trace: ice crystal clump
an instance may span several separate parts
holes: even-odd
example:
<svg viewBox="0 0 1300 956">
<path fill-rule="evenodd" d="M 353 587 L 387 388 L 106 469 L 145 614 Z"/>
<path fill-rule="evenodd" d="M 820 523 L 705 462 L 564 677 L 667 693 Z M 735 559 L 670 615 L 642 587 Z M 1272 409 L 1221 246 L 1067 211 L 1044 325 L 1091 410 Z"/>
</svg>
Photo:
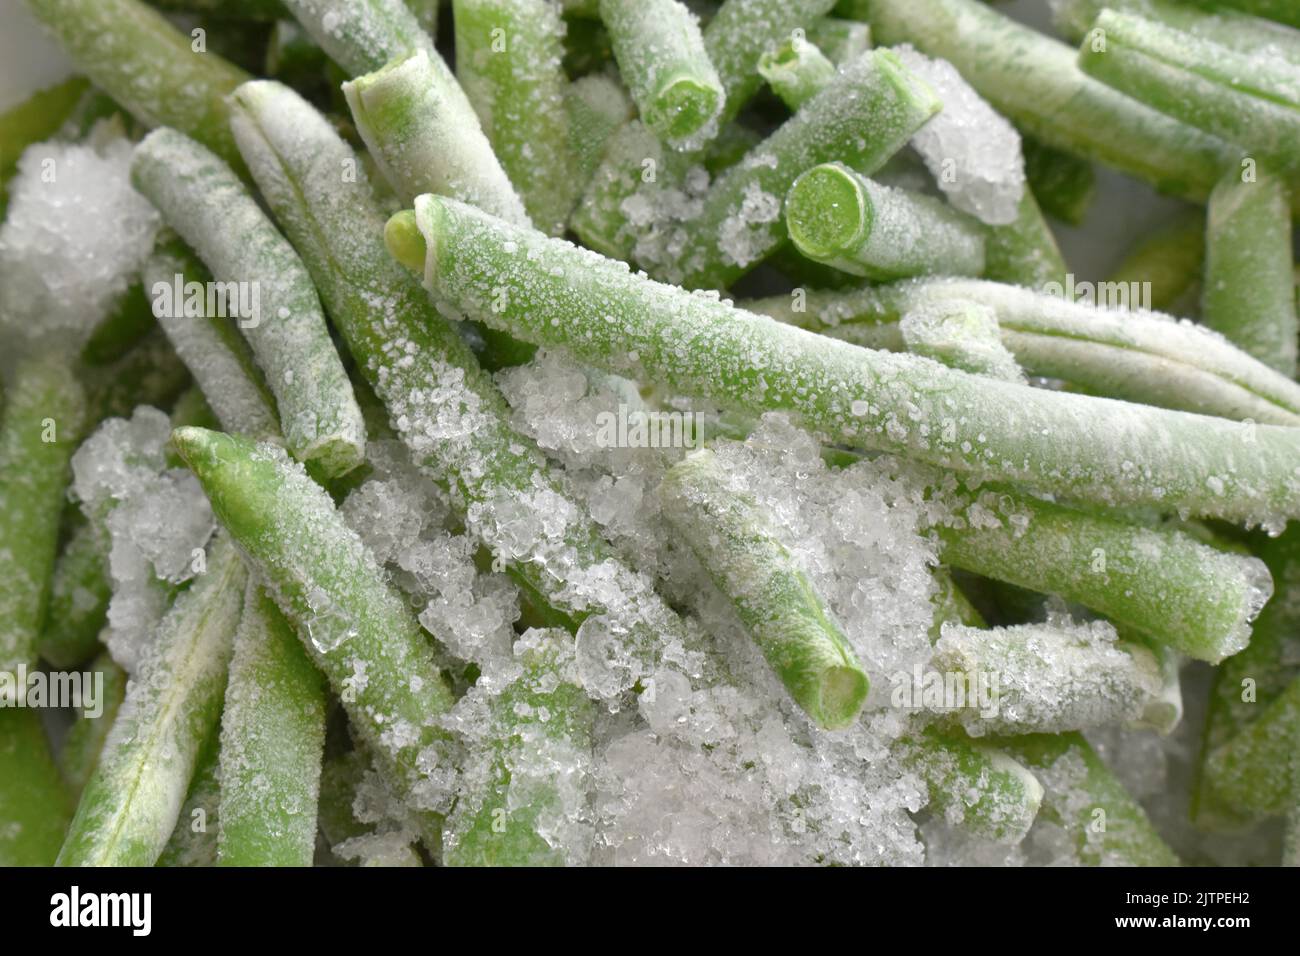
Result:
<svg viewBox="0 0 1300 956">
<path fill-rule="evenodd" d="M 9 188 L 10 200 L 0 237 L 0 313 L 6 326 L 19 335 L 55 349 L 77 349 L 136 276 L 152 248 L 160 220 L 154 208 L 130 186 L 131 142 L 104 126 L 85 144 L 40 143 L 27 148 L 19 161 L 17 173 Z"/>
<path fill-rule="evenodd" d="M 990 225 L 1006 225 L 1015 221 L 1026 184 L 1020 136 L 1011 124 L 983 100 L 948 61 L 927 57 L 906 44 L 894 49 L 907 68 L 927 82 L 939 96 L 944 108 L 914 135 L 912 142 L 925 161 L 937 183 L 953 205 Z"/>
<path fill-rule="evenodd" d="M 564 357 L 542 352 L 534 362 L 501 375 L 503 390 L 515 406 L 516 424 L 564 463 L 568 486 L 620 548 L 654 573 L 674 604 L 689 607 L 687 642 L 642 650 L 624 624 L 604 614 L 586 619 L 578 631 L 576 669 L 588 695 L 615 701 L 633 684 L 640 690 L 633 709 L 601 714 L 596 725 L 596 835 L 592 861 L 611 864 L 700 864 L 920 863 L 924 855 L 909 814 L 926 804 L 924 785 L 890 750 L 908 727 L 903 716 L 879 710 L 845 732 L 829 734 L 814 728 L 794 703 L 695 558 L 666 532 L 654 492 L 664 472 L 686 449 L 602 447 L 588 440 L 599 416 L 629 399 L 618 380 L 587 376 Z M 918 533 L 923 486 L 894 462 L 864 462 L 842 473 L 825 467 L 816 441 L 780 415 L 766 418 L 748 442 L 718 442 L 719 457 L 750 493 L 774 514 L 782 537 L 844 625 L 859 655 L 878 677 L 929 657 L 932 543 Z"/>
<path fill-rule="evenodd" d="M 514 676 L 510 663 L 513 623 L 519 615 L 518 589 L 503 573 L 480 573 L 474 561 L 477 546 L 468 536 L 451 534 L 446 528 L 449 511 L 441 489 L 415 467 L 406 449 L 397 441 L 369 442 L 367 454 L 372 474 L 345 499 L 340 513 L 417 608 L 420 622 L 456 659 L 479 664 L 481 680 L 495 688 Z"/>
<path fill-rule="evenodd" d="M 592 705 L 579 685 L 572 638 L 567 631 L 531 629 L 520 636 L 512 651 L 518 676 L 497 692 L 480 682 L 468 691 L 443 721 L 461 747 L 456 788 L 457 801 L 444 830 L 444 851 L 449 862 L 460 865 L 489 864 L 501 858 L 516 863 L 575 865 L 589 861 L 593 837 L 593 820 L 589 797 L 592 768 Z"/>
<path fill-rule="evenodd" d="M 109 548 L 109 571 L 114 584 L 105 639 L 114 660 L 128 672 L 134 672 L 170 602 L 171 593 L 203 570 L 203 550 L 216 527 L 211 507 L 197 480 L 187 469 L 168 467 L 165 451 L 172 428 L 167 416 L 156 409 L 141 405 L 129 419 L 109 418 L 80 447 L 72 458 L 73 492 L 88 520 L 104 528 Z"/>
</svg>

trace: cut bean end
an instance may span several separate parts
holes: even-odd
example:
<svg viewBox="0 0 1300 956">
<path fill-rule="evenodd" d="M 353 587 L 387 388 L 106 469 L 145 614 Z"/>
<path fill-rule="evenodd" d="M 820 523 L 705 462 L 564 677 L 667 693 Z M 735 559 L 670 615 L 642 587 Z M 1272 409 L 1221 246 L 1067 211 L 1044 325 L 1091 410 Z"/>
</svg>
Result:
<svg viewBox="0 0 1300 956">
<path fill-rule="evenodd" d="M 816 717 L 820 725 L 827 730 L 847 729 L 856 720 L 866 700 L 869 690 L 869 681 L 865 673 L 856 667 L 846 665 L 829 668 L 821 676 L 818 696 L 819 700 Z"/>
<path fill-rule="evenodd" d="M 674 141 L 686 139 L 705 127 L 719 112 L 721 96 L 720 89 L 691 77 L 681 77 L 664 87 L 651 107 L 647 109 L 645 119 L 648 125 L 669 139 Z"/>
<path fill-rule="evenodd" d="M 870 198 L 857 178 L 839 164 L 830 163 L 817 166 L 801 175 L 792 185 L 786 201 L 787 223 L 792 240 L 800 252 L 814 259 L 831 258 L 843 255 L 864 242 L 871 230 L 874 214 Z"/>
</svg>

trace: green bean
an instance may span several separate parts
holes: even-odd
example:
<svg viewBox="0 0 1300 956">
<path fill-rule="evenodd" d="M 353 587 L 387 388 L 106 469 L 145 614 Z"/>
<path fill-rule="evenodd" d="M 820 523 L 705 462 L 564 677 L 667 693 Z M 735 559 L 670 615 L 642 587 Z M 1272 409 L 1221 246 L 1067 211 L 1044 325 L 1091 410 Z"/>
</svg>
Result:
<svg viewBox="0 0 1300 956">
<path fill-rule="evenodd" d="M 1179 859 L 1150 824 L 1144 810 L 1127 792 L 1080 734 L 1029 735 L 1003 739 L 1002 746 L 1035 774 L 1045 788 L 1039 818 L 1064 828 L 1072 839 L 1080 861 L 1086 865 L 1151 866 L 1178 866 Z"/>
<path fill-rule="evenodd" d="M 391 61 L 422 50 L 435 63 L 440 71 L 455 87 L 450 71 L 435 48 L 432 37 L 422 27 L 416 16 L 402 0 L 283 0 L 284 5 L 310 35 L 350 77 L 379 69 Z"/>
<path fill-rule="evenodd" d="M 490 145 L 469 102 L 445 64 L 422 51 L 344 84 L 343 89 L 355 124 L 385 178 L 405 201 L 425 192 L 444 194 L 472 203 L 489 212 L 521 225 L 530 224 L 525 208 Z"/>
<path fill-rule="evenodd" d="M 949 279 L 934 279 L 848 291 L 808 292 L 800 299 L 782 295 L 746 303 L 746 308 L 797 326 L 871 348 L 899 349 L 904 347 L 897 323 L 906 314 L 938 299 L 948 298 L 990 306 L 996 314 L 1005 345 L 1029 374 L 1066 380 L 1093 393 L 1131 401 L 1235 419 L 1290 426 L 1300 425 L 1300 386 L 1219 338 L 1187 323 L 1142 310 L 1098 309 L 1084 303 L 989 282 Z"/>
<path fill-rule="evenodd" d="M 1103 505 L 1154 504 L 1195 514 L 1276 525 L 1300 510 L 1300 485 L 1295 476 L 1300 430 L 1264 425 L 1246 427 L 1219 419 L 1015 385 L 951 370 L 925 359 L 868 350 L 774 322 L 708 296 L 653 282 L 589 251 L 512 226 L 456 201 L 422 195 L 413 214 L 399 213 L 386 229 L 389 248 L 407 266 L 422 271 L 433 296 L 457 311 L 538 344 L 566 349 L 585 363 L 741 408 L 792 412 L 816 431 L 855 447 L 889 450 L 958 471 L 1013 482 Z"/>
<path fill-rule="evenodd" d="M 569 147 L 568 115 L 565 104 L 566 79 L 561 67 L 563 26 L 557 8 L 543 0 L 454 0 L 458 78 L 477 114 L 491 146 L 523 202 L 530 219 L 545 233 L 561 235 L 581 182 L 571 175 L 573 160 Z"/>
<path fill-rule="evenodd" d="M 895 55 L 887 51 L 871 51 L 841 69 L 834 81 L 736 165 L 721 174 L 704 194 L 702 212 L 691 224 L 684 247 L 670 263 L 655 263 L 654 273 L 690 287 L 725 288 L 785 240 L 779 205 L 798 174 L 821 162 L 839 160 L 868 176 L 882 165 L 942 106 L 929 88 L 906 70 Z"/>
<path fill-rule="evenodd" d="M 656 648 L 661 635 L 682 633 L 682 623 L 612 551 L 595 523 L 565 491 L 534 444 L 511 425 L 509 408 L 456 330 L 438 312 L 417 280 L 391 259 L 383 245 L 383 216 L 364 180 L 340 184 L 335 171 L 355 156 L 323 117 L 292 91 L 271 82 L 244 86 L 236 95 L 235 132 L 265 196 L 304 256 L 346 342 L 422 471 L 451 490 L 453 502 L 474 535 L 484 542 L 538 604 L 546 605 L 570 627 L 616 612 L 639 641 Z M 499 528 L 497 514 L 522 508 L 544 508 L 550 522 L 563 513 L 562 531 L 527 541 Z M 609 608 L 603 595 L 613 571 L 627 608 Z"/>
<path fill-rule="evenodd" d="M 936 198 L 879 185 L 840 163 L 825 163 L 803 172 L 791 186 L 785 201 L 785 223 L 796 248 L 809 259 L 879 281 L 924 274 L 938 274 L 979 276 L 985 270 L 984 235 L 980 226 Z"/>
<path fill-rule="evenodd" d="M 220 751 L 221 793 L 219 815 L 218 860 L 222 866 L 310 866 L 313 860 L 316 837 L 316 811 L 325 727 L 325 685 L 291 628 L 261 586 L 248 582 L 239 629 L 236 634 L 223 715 Z"/>
<path fill-rule="evenodd" d="M 573 644 L 565 630 L 530 631 L 521 637 L 515 655 L 524 672 L 487 702 L 488 725 L 474 730 L 483 736 L 486 785 L 483 791 L 462 798 L 448 822 L 444 861 L 448 866 L 525 866 L 558 865 L 582 861 L 590 847 L 588 838 L 571 847 L 555 819 L 564 814 L 565 789 L 582 785 L 582 776 L 569 768 L 586 766 L 590 759 L 593 731 L 593 705 L 576 681 Z"/>
<path fill-rule="evenodd" d="M 1208 204 L 1202 321 L 1250 354 L 1290 378 L 1295 378 L 1297 367 L 1297 338 L 1300 334 L 1300 324 L 1297 320 L 1291 226 L 1286 185 L 1274 176 L 1261 172 L 1257 178 L 1245 182 L 1240 175 L 1228 175 L 1213 191 Z"/>
<path fill-rule="evenodd" d="M 1271 577 L 1260 560 L 1219 550 L 1173 528 L 1145 528 L 1099 513 L 1088 512 L 1023 496 L 1000 498 L 995 492 L 975 496 L 965 518 L 959 510 L 951 525 L 938 527 L 943 561 L 960 568 L 1043 593 L 1060 594 L 1190 656 L 1215 663 L 1243 649 L 1250 638 L 1250 624 L 1273 593 Z"/>
<path fill-rule="evenodd" d="M 696 16 L 677 0 L 600 0 L 600 16 L 607 29 L 621 74 L 646 126 L 676 149 L 697 149 L 716 134 L 726 92 L 706 49 Z"/>
<path fill-rule="evenodd" d="M 60 360 L 22 359 L 8 384 L 0 427 L 0 580 L 6 582 L 0 592 L 0 671 L 14 672 L 19 665 L 34 665 L 44 617 L 47 595 L 57 556 L 59 525 L 69 474 L 69 462 L 86 416 L 85 399 L 76 377 Z"/>
<path fill-rule="evenodd" d="M 867 697 L 869 682 L 845 635 L 788 550 L 772 533 L 769 519 L 756 503 L 734 490 L 712 452 L 701 449 L 670 469 L 659 488 L 665 517 L 689 545 L 716 585 L 731 601 L 740 620 L 796 702 L 822 728 L 834 731 L 854 723 Z"/>
<path fill-rule="evenodd" d="M 1032 773 L 1002 750 L 974 741 L 957 731 L 942 732 L 932 728 L 915 737 L 905 740 L 903 750 L 905 763 L 926 781 L 932 807 L 941 813 L 949 823 L 962 827 L 981 837 L 1003 843 L 1015 843 L 1023 839 L 1035 819 L 1043 798 L 1043 789 Z"/>
<path fill-rule="evenodd" d="M 1241 146 L 1251 156 L 1292 172 L 1300 167 L 1300 88 L 1293 65 L 1240 53 L 1138 16 L 1104 10 L 1095 23 L 1096 41 L 1085 40 L 1080 49 L 1079 66 L 1083 72 L 1108 86 L 1164 114 Z"/>
<path fill-rule="evenodd" d="M 801 30 L 806 37 L 821 28 L 827 35 L 835 31 L 824 16 L 833 6 L 833 0 L 726 0 L 709 21 L 703 32 L 704 47 L 721 83 L 726 98 L 718 121 L 722 126 L 734 119 L 763 84 L 758 71 L 760 58 L 772 47 L 794 36 Z M 835 62 L 848 60 L 869 47 L 859 31 L 849 27 L 836 32 Z"/>
<path fill-rule="evenodd" d="M 341 697 L 352 723 L 377 757 L 392 786 L 417 808 L 427 809 L 428 774 L 436 762 L 437 718 L 451 708 L 453 699 L 415 617 L 404 599 L 388 584 L 374 558 L 342 520 L 328 495 L 276 446 L 194 428 L 182 428 L 173 433 L 174 444 L 207 493 L 216 514 L 268 588 L 305 645 L 309 656 Z M 425 837 L 436 847 L 441 824 L 427 812 L 421 814 Z"/>
<path fill-rule="evenodd" d="M 713 176 L 739 161 L 727 139 L 742 142 L 748 134 L 736 124 L 722 122 L 735 114 L 762 84 L 756 72 L 758 59 L 770 47 L 793 35 L 795 31 L 818 21 L 818 15 L 828 6 L 824 0 L 728 0 L 704 32 L 706 49 L 717 68 L 727 95 L 717 137 L 704 150 L 685 154 L 667 148 L 647 126 L 639 121 L 628 124 L 612 136 L 604 160 L 593 174 L 569 226 L 585 244 L 615 258 L 630 259 L 637 244 L 638 233 L 645 232 L 647 203 L 657 205 L 655 193 L 680 189 L 694 168 L 702 164 Z M 629 217 L 629 200 L 638 210 L 637 216 Z M 636 195 L 648 184 L 649 197 Z M 747 145 L 740 153 L 748 152 L 757 143 Z"/>
<path fill-rule="evenodd" d="M 53 760 L 38 711 L 30 708 L 0 707 L 0 819 L 5 823 L 0 829 L 0 865 L 7 867 L 24 866 L 50 866 L 54 861 L 71 813 L 70 799 Z"/>
<path fill-rule="evenodd" d="M 221 705 L 246 576 L 241 559 L 230 540 L 222 536 L 212 543 L 205 573 L 181 595 L 164 618 L 126 696 L 95 771 L 84 791 L 58 859 L 60 865 L 152 866 L 162 852 L 174 828 L 194 772 L 201 745 L 220 720 Z"/>
<path fill-rule="evenodd" d="M 1071 42 L 1081 43 L 1104 8 L 1132 13 L 1243 53 L 1254 54 L 1265 48 L 1271 55 L 1281 55 L 1300 66 L 1300 34 L 1277 23 L 1231 9 L 1231 0 L 1214 0 L 1200 5 L 1210 9 L 1196 9 L 1197 3 L 1175 3 L 1164 0 L 1057 0 L 1052 4 L 1053 22 Z"/>
<path fill-rule="evenodd" d="M 159 129 L 138 146 L 133 167 L 133 181 L 222 282 L 249 283 L 258 296 L 258 314 L 241 322 L 278 404 L 281 428 L 290 451 L 300 460 L 314 464 L 330 477 L 343 474 L 360 464 L 364 453 L 364 425 L 343 366 L 330 338 L 316 293 L 296 251 L 276 230 L 228 167 L 198 144 L 173 131 Z"/>
<path fill-rule="evenodd" d="M 52 30 L 70 57 L 87 76 L 147 127 L 169 126 L 186 133 L 234 165 L 239 161 L 228 126 L 224 96 L 250 76 L 217 55 L 196 49 L 190 38 L 177 30 L 159 13 L 140 0 L 26 0 L 33 13 Z"/>
<path fill-rule="evenodd" d="M 978 689 L 980 680 L 991 684 L 989 706 L 966 706 L 946 713 L 946 720 L 961 725 L 972 737 L 990 734 L 1057 733 L 1135 721 L 1142 717 L 1163 687 L 1158 658 L 1142 645 L 1117 641 L 1115 629 L 1103 622 L 1072 625 L 1050 621 L 1046 624 L 1031 624 L 985 629 L 946 624 L 930 665 L 946 678 L 958 677 L 963 685 Z"/>
<path fill-rule="evenodd" d="M 174 236 L 163 236 L 143 269 L 144 280 L 155 295 L 157 321 L 211 404 L 222 428 L 261 439 L 277 440 L 279 432 L 275 403 L 253 362 L 247 346 L 230 321 L 208 311 L 206 301 L 193 301 L 194 309 L 175 292 L 194 282 L 205 291 L 212 279 L 188 248 Z"/>
<path fill-rule="evenodd" d="M 801 38 L 791 38 L 765 52 L 758 62 L 758 72 L 777 95 L 792 111 L 796 111 L 834 78 L 835 66 L 823 52 L 809 41 Z"/>
<path fill-rule="evenodd" d="M 996 109 L 1047 145 L 1103 163 L 1175 194 L 1203 201 L 1222 174 L 1239 160 L 1238 152 L 1226 143 L 1142 105 L 1090 78 L 1077 68 L 1073 49 L 1009 18 L 976 0 L 855 0 L 854 13 L 870 20 L 877 42 L 893 44 L 911 42 L 929 55 L 948 59 Z"/>
</svg>

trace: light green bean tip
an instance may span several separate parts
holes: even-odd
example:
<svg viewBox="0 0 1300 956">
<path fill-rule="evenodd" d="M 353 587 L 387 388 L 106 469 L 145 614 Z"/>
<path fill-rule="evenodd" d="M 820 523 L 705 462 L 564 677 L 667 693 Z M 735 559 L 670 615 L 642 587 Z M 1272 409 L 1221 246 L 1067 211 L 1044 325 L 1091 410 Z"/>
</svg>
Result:
<svg viewBox="0 0 1300 956">
<path fill-rule="evenodd" d="M 385 243 L 391 255 L 400 263 L 418 275 L 424 275 L 427 252 L 427 245 L 425 239 L 418 226 L 416 214 L 413 210 L 402 210 L 392 216 L 388 221 L 385 228 Z"/>
<path fill-rule="evenodd" d="M 196 426 L 183 426 L 173 430 L 171 437 L 172 444 L 182 461 L 193 471 L 199 472 L 220 462 L 222 445 L 231 441 L 227 435 Z"/>
</svg>

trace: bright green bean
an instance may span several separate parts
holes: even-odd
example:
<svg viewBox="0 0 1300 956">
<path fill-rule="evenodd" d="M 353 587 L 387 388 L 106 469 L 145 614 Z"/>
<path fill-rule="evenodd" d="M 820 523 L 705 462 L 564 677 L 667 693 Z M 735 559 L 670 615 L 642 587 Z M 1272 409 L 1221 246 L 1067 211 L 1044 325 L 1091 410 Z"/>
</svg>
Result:
<svg viewBox="0 0 1300 956">
<path fill-rule="evenodd" d="M 140 0 L 26 0 L 33 13 L 52 30 L 73 61 L 86 75 L 146 126 L 171 126 L 194 138 L 227 161 L 237 165 L 238 157 L 228 126 L 225 96 L 250 76 L 216 54 L 196 49 L 192 38 L 181 33 L 159 13 Z"/>
<path fill-rule="evenodd" d="M 263 589 L 251 580 L 247 587 L 239 629 L 236 634 L 223 713 L 220 752 L 221 795 L 219 812 L 218 861 L 222 866 L 311 866 L 316 842 L 316 813 L 325 729 L 325 682 L 307 657 L 296 635 Z"/>
<path fill-rule="evenodd" d="M 434 297 L 457 311 L 538 344 L 563 348 L 590 365 L 751 410 L 792 411 L 814 430 L 856 447 L 890 450 L 956 471 L 1014 482 L 1100 504 L 1155 504 L 1193 514 L 1276 524 L 1300 511 L 1300 429 L 1254 425 L 1011 384 L 951 370 L 925 359 L 867 350 L 775 322 L 714 298 L 654 282 L 587 250 L 506 224 L 456 201 L 422 195 L 414 213 L 397 214 L 386 229 L 390 251 L 409 267 L 422 271 Z"/>
<path fill-rule="evenodd" d="M 573 158 L 569 148 L 568 114 L 565 105 L 566 80 L 561 66 L 563 25 L 557 9 L 545 0 L 454 0 L 458 79 L 475 110 L 495 154 L 523 202 L 530 219 L 543 231 L 553 235 L 561 235 L 582 183 L 572 175 Z"/>
<path fill-rule="evenodd" d="M 245 187 L 221 161 L 193 141 L 169 129 L 152 132 L 136 149 L 132 180 L 223 283 L 245 283 L 258 293 L 258 314 L 240 321 L 278 404 L 281 429 L 291 452 L 300 460 L 319 466 L 328 477 L 343 474 L 360 464 L 364 454 L 364 425 L 343 366 L 330 338 L 315 289 L 296 252 L 272 225 Z"/>
<path fill-rule="evenodd" d="M 201 746 L 219 722 L 227 671 L 241 608 L 245 577 L 244 565 L 231 541 L 223 535 L 211 544 L 206 569 L 191 588 L 181 593 L 163 620 L 123 702 L 96 769 L 85 789 L 58 859 L 59 865 L 152 866 L 160 856 L 175 826 L 195 769 Z"/>
<path fill-rule="evenodd" d="M 659 488 L 665 517 L 689 545 L 714 582 L 731 601 L 742 623 L 796 702 L 822 729 L 842 729 L 855 721 L 867 697 L 869 682 L 845 635 L 788 550 L 771 531 L 769 519 L 753 501 L 736 492 L 711 451 L 701 449 L 671 468 Z"/>
</svg>

